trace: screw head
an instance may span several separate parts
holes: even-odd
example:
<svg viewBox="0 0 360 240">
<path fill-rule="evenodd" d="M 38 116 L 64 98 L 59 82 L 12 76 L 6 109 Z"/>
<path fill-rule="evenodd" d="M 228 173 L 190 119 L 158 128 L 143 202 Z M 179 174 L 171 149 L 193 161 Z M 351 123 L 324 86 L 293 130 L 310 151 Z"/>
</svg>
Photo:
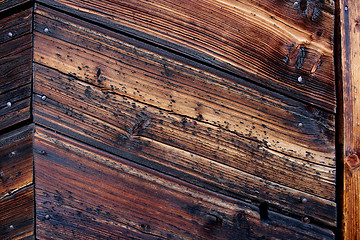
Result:
<svg viewBox="0 0 360 240">
<path fill-rule="evenodd" d="M 49 30 L 48 28 L 44 28 L 44 30 L 42 30 L 46 33 L 50 31 Z"/>
<path fill-rule="evenodd" d="M 7 102 L 6 106 L 7 105 L 9 108 L 10 106 L 11 108 L 12 104 L 11 102 Z"/>
<path fill-rule="evenodd" d="M 13 37 L 13 33 L 11 32 L 9 32 L 8 35 L 9 37 Z"/>
<path fill-rule="evenodd" d="M 45 95 L 41 97 L 41 98 L 44 102 L 47 98 Z"/>
</svg>

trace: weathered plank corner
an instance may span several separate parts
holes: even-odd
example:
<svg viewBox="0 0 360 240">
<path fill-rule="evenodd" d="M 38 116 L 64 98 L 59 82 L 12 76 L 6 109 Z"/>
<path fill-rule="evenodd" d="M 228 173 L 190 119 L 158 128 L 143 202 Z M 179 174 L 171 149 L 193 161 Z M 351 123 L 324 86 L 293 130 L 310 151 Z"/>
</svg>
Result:
<svg viewBox="0 0 360 240">
<path fill-rule="evenodd" d="M 334 1 L 303 0 L 299 1 L 251 0 L 236 1 L 228 0 L 121 1 L 45 0 L 6 0 L 0 2 L 0 239 L 333 239 L 342 235 L 345 239 L 352 239 L 360 233 L 350 229 L 349 218 L 359 218 L 359 212 L 351 201 L 357 199 L 359 150 L 349 143 L 358 137 L 350 113 L 355 115 L 356 91 L 351 82 L 357 75 L 347 61 L 356 52 L 357 23 L 346 24 L 358 15 L 356 3 L 339 3 L 340 10 L 345 6 L 349 15 L 335 9 Z M 334 36 L 337 16 L 341 21 L 341 39 Z M 344 180 L 337 180 L 339 166 L 344 169 Z M 342 60 L 336 63 L 336 50 L 342 51 Z M 339 208 L 344 208 L 344 216 L 338 216 Z M 337 78 L 345 80 L 336 87 Z M 346 31 L 354 28 L 354 37 Z M 340 193 L 344 195 L 345 201 L 339 201 Z"/>
</svg>

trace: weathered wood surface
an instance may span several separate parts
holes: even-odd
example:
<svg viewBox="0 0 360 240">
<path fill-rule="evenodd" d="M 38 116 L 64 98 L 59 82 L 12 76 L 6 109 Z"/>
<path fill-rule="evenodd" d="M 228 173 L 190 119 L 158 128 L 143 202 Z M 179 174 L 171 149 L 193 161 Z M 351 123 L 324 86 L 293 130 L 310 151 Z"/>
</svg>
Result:
<svg viewBox="0 0 360 240">
<path fill-rule="evenodd" d="M 359 1 L 351 0 L 344 1 L 340 0 L 340 7 L 341 37 L 341 50 L 342 86 L 343 100 L 342 105 L 341 120 L 343 125 L 340 134 L 340 141 L 343 147 L 343 191 L 342 202 L 343 220 L 342 225 L 343 235 L 343 239 L 360 239 L 360 162 L 359 158 L 360 150 L 360 110 L 359 112 L 360 101 L 359 95 L 360 81 L 360 5 Z"/>
<path fill-rule="evenodd" d="M 261 1 L 257 0 L 235 1 L 231 0 L 217 1 L 204 0 L 198 1 L 144 1 L 135 0 L 129 1 L 97 1 L 59 0 L 55 1 L 41 0 L 39 1 L 66 11 L 108 28 L 112 28 L 146 41 L 167 48 L 184 56 L 192 58 L 228 72 L 237 76 L 241 76 L 275 91 L 333 112 L 336 106 L 335 91 L 333 51 L 334 17 L 333 13 L 334 1 L 307 0 L 295 1 Z"/>
<path fill-rule="evenodd" d="M 36 11 L 34 61 L 47 67 L 35 64 L 35 107 L 34 118 L 35 122 L 102 149 L 198 185 L 233 196 L 254 201 L 266 201 L 273 208 L 299 216 L 310 216 L 314 221 L 334 226 L 336 222 L 335 191 L 334 115 L 290 99 L 239 79 L 235 85 L 228 75 L 217 76 L 186 64 L 175 56 L 165 52 L 151 52 L 154 48 L 38 5 Z M 302 204 L 299 199 L 303 197 L 309 198 L 308 203 Z"/>
<path fill-rule="evenodd" d="M 30 2 L 30 0 L 0 0 L 0 13 L 1 13 L 10 9 L 26 3 Z"/>
<path fill-rule="evenodd" d="M 30 119 L 31 85 L 32 43 L 31 27 L 32 9 L 28 9 L 4 18 L 0 20 L 0 130 L 2 130 L 25 120 Z"/>
<path fill-rule="evenodd" d="M 36 206 L 37 206 L 36 235 L 39 239 L 115 239 L 125 236 L 130 239 L 255 239 L 272 237 L 278 239 L 332 239 L 333 235 L 330 231 L 319 228 L 263 209 L 261 215 L 258 208 L 252 205 L 199 188 L 115 156 L 40 127 L 36 127 L 35 142 Z"/>
<path fill-rule="evenodd" d="M 0 239 L 32 239 L 34 231 L 34 202 L 33 179 L 33 147 L 32 143 L 33 131 L 33 126 L 29 125 L 18 129 L 12 132 L 0 136 Z"/>
</svg>

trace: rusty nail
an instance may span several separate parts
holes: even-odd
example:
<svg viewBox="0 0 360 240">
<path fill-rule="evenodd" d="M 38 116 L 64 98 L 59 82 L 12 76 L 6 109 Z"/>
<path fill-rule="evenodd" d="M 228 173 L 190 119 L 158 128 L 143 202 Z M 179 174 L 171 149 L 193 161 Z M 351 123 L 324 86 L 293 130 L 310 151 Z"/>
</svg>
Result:
<svg viewBox="0 0 360 240">
<path fill-rule="evenodd" d="M 301 219 L 303 223 L 308 224 L 310 223 L 310 218 L 305 216 L 306 217 L 302 217 L 302 219 Z"/>
<path fill-rule="evenodd" d="M 13 230 L 15 228 L 13 227 L 15 226 L 11 225 L 10 224 L 9 229 Z"/>
<path fill-rule="evenodd" d="M 300 122 L 299 124 L 298 122 L 298 127 L 302 127 L 303 125 L 304 124 Z"/>
<path fill-rule="evenodd" d="M 303 81 L 303 79 L 300 75 L 298 78 L 298 82 L 302 83 Z"/>
<path fill-rule="evenodd" d="M 41 97 L 41 98 L 44 102 L 47 98 L 45 95 Z"/>
<path fill-rule="evenodd" d="M 9 32 L 8 35 L 9 37 L 13 37 L 13 33 L 11 32 Z"/>
<path fill-rule="evenodd" d="M 308 200 L 306 197 L 301 197 L 300 200 L 300 202 L 305 204 L 306 202 L 307 204 Z"/>
<path fill-rule="evenodd" d="M 13 151 L 8 155 L 11 157 L 15 156 L 17 154 L 15 153 L 17 152 Z"/>
<path fill-rule="evenodd" d="M 44 32 L 46 33 L 50 31 L 49 30 L 48 28 L 44 28 Z"/>
<path fill-rule="evenodd" d="M 7 105 L 9 108 L 10 106 L 11 108 L 12 104 L 11 102 L 7 102 L 6 106 Z"/>
<path fill-rule="evenodd" d="M 47 154 L 45 150 L 41 150 L 40 153 L 42 155 L 47 155 Z"/>
<path fill-rule="evenodd" d="M 44 218 L 47 220 L 49 220 L 51 218 L 50 215 L 47 214 L 47 216 L 46 214 Z"/>
<path fill-rule="evenodd" d="M 348 11 L 348 6 L 345 6 L 344 9 L 346 11 Z"/>
</svg>

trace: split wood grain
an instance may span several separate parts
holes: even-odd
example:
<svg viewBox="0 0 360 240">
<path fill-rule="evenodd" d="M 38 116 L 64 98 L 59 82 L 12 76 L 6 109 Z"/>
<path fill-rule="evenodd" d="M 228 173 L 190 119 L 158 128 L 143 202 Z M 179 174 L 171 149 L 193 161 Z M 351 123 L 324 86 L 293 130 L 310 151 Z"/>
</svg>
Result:
<svg viewBox="0 0 360 240">
<path fill-rule="evenodd" d="M 156 107 L 227 129 L 241 136 L 264 143 L 271 149 L 291 156 L 327 166 L 335 167 L 334 120 L 334 115 L 251 84 L 241 79 L 236 79 L 237 83 L 233 82 L 231 78 L 219 77 L 182 62 L 174 61 L 170 58 L 165 58 L 163 54 L 150 51 L 150 46 L 142 44 L 142 48 L 134 46 L 119 35 L 105 31 L 106 35 L 101 33 L 101 29 L 53 11 L 39 7 L 36 11 L 53 19 L 37 16 L 35 26 L 38 31 L 44 33 L 43 29 L 48 26 L 50 30 L 46 35 L 35 33 L 34 60 L 37 62 L 78 78 L 107 90 Z"/>
<path fill-rule="evenodd" d="M 89 239 L 108 238 L 118 238 L 126 234 L 135 239 L 160 239 L 164 238 L 185 239 L 221 239 L 275 237 L 281 239 L 333 239 L 333 234 L 328 231 L 269 211 L 267 220 L 261 219 L 258 208 L 249 204 L 202 189 L 117 157 L 40 127 L 36 127 L 35 140 L 35 169 L 36 175 L 37 237 L 44 239 L 64 239 L 85 238 Z"/>
<path fill-rule="evenodd" d="M 143 104 L 113 93 L 105 92 L 101 89 L 40 65 L 34 65 L 34 71 L 35 83 L 34 90 L 37 94 L 34 98 L 34 121 L 40 124 L 97 147 L 116 154 L 149 167 L 177 177 L 184 180 L 225 194 L 255 201 L 266 201 L 272 207 L 299 215 L 308 215 L 319 221 L 331 225 L 335 224 L 335 205 L 334 201 L 335 183 L 333 168 L 312 164 L 269 150 L 263 145 L 225 130 L 218 127 Z M 301 197 L 305 197 L 309 199 L 308 203 L 303 205 L 300 201 Z M 46 100 L 41 99 L 46 95 Z"/>
<path fill-rule="evenodd" d="M 336 106 L 334 68 L 332 41 L 334 30 L 334 14 L 323 10 L 333 1 L 304 0 L 300 1 L 258 1 L 254 0 L 244 1 L 211 1 L 207 0 L 195 1 L 107 1 L 99 3 L 98 1 L 74 1 L 62 0 L 54 1 L 42 0 L 40 1 L 103 26 L 109 27 L 186 56 L 239 76 L 243 77 L 272 90 L 333 112 Z"/>
<path fill-rule="evenodd" d="M 360 113 L 359 108 L 360 102 L 359 98 L 360 76 L 360 2 L 351 0 L 345 1 L 340 1 L 341 44 L 342 91 L 343 99 L 341 110 L 341 115 L 342 129 L 340 129 L 340 142 L 342 147 L 343 163 L 343 180 L 342 211 L 343 216 L 342 229 L 343 239 L 360 239 L 360 174 L 359 168 L 360 164 L 359 156 L 360 150 L 360 132 L 359 128 L 360 118 Z"/>
</svg>

